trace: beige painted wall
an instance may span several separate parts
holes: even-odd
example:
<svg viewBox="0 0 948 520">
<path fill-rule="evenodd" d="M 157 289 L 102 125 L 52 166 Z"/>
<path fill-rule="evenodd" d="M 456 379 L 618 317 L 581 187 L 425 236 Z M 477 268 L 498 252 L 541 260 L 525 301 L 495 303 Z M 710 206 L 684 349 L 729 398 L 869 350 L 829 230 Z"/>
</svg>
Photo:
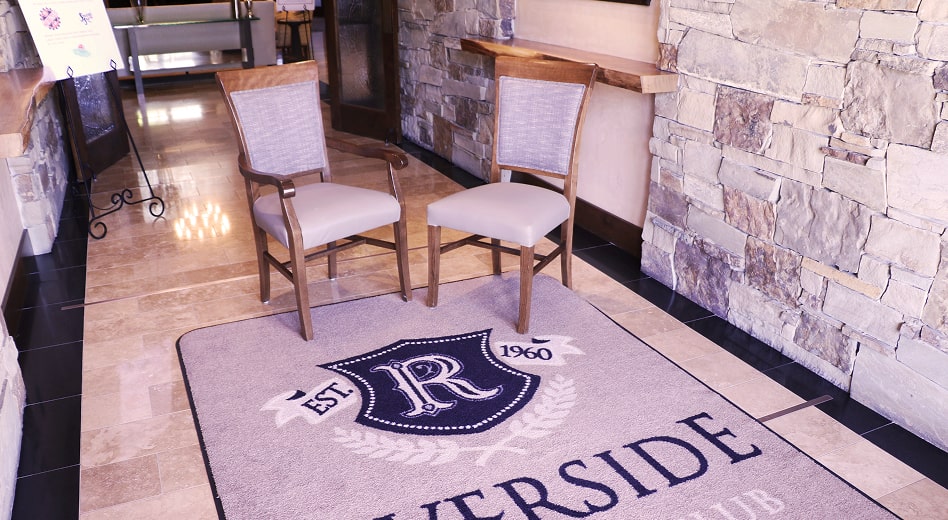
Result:
<svg viewBox="0 0 948 520">
<path fill-rule="evenodd" d="M 598 84 L 592 94 L 580 152 L 579 197 L 637 226 L 643 226 L 646 209 L 651 160 L 647 145 L 652 134 L 653 95 L 646 95 Z M 514 32 L 516 37 L 654 63 L 658 57 L 657 31 L 660 12 L 658 0 L 652 0 L 650 7 L 595 0 L 518 0 Z"/>
</svg>

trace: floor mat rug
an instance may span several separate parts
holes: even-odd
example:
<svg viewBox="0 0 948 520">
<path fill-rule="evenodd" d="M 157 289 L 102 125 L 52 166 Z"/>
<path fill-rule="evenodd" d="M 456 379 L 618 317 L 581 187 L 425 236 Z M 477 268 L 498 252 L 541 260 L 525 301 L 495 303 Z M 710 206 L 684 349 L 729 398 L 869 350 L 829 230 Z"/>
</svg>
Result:
<svg viewBox="0 0 948 520">
<path fill-rule="evenodd" d="M 411 520 L 628 519 L 728 520 L 762 518 L 893 518 L 888 512 L 637 339 L 552 278 L 536 277 L 530 335 L 518 335 L 513 327 L 517 309 L 518 279 L 511 276 L 482 278 L 442 285 L 438 308 L 426 308 L 422 289 L 407 303 L 395 294 L 312 308 L 315 339 L 308 343 L 300 337 L 296 312 L 236 322 L 192 331 L 178 339 L 179 353 L 219 508 L 227 519 Z"/>
</svg>

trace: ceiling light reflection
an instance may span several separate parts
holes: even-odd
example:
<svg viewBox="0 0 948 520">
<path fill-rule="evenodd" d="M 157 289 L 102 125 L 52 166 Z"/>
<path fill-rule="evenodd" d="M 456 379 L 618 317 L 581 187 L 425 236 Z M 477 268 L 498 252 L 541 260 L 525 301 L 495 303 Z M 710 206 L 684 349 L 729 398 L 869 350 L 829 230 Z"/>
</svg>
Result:
<svg viewBox="0 0 948 520">
<path fill-rule="evenodd" d="M 230 232 L 231 226 L 228 216 L 221 211 L 220 205 L 207 202 L 201 208 L 194 202 L 191 208 L 185 209 L 184 216 L 177 219 L 174 224 L 175 233 L 178 239 L 183 240 L 203 239 L 223 236 Z"/>
<path fill-rule="evenodd" d="M 200 104 L 192 104 L 188 105 L 178 105 L 171 107 L 148 107 L 143 110 L 137 110 L 137 117 L 139 126 L 147 125 L 151 126 L 200 120 L 203 116 L 202 108 Z"/>
</svg>

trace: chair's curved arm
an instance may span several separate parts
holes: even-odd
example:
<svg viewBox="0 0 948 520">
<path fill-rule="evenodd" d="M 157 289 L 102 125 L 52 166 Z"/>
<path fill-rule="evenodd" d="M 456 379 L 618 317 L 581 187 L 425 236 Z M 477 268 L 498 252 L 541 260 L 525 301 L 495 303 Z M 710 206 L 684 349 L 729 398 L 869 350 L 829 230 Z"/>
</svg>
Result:
<svg viewBox="0 0 948 520">
<path fill-rule="evenodd" d="M 350 142 L 327 136 L 326 141 L 327 146 L 334 149 L 367 157 L 382 159 L 389 163 L 393 169 L 398 170 L 405 168 L 408 164 L 407 155 L 403 152 L 386 146 L 364 145 L 358 145 Z"/>
<path fill-rule="evenodd" d="M 319 171 L 314 171 L 300 172 L 285 176 L 278 176 L 257 170 L 253 168 L 247 163 L 245 155 L 241 153 L 238 156 L 238 167 L 241 174 L 246 178 L 256 183 L 264 185 L 270 185 L 277 188 L 282 198 L 294 197 L 295 192 L 294 178 L 306 175 L 319 174 Z"/>
</svg>

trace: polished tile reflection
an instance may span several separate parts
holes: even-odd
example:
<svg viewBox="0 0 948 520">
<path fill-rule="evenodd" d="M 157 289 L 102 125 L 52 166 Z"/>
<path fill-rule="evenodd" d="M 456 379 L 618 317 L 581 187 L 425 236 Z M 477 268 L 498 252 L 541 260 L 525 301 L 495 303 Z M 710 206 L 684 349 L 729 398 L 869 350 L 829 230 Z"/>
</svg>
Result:
<svg viewBox="0 0 948 520">
<path fill-rule="evenodd" d="M 153 218 L 143 206 L 131 206 L 106 218 L 107 236 L 81 245 L 86 272 L 85 303 L 56 328 L 81 327 L 83 336 L 81 420 L 78 406 L 59 403 L 81 437 L 63 445 L 62 465 L 72 464 L 81 475 L 81 519 L 218 518 L 175 350 L 176 338 L 194 328 L 295 309 L 291 285 L 275 275 L 271 303 L 259 302 L 257 271 L 243 184 L 236 167 L 236 138 L 214 83 L 208 79 L 148 86 L 147 106 L 139 106 L 133 92 L 127 92 L 126 112 L 154 188 L 167 205 L 163 217 Z M 791 384 L 801 376 L 774 350 L 738 349 L 739 343 L 753 343 L 704 310 L 643 275 L 636 263 L 604 242 L 589 236 L 578 240 L 574 290 L 631 332 L 757 418 L 810 399 Z M 767 424 L 874 498 L 908 517 L 934 518 L 944 511 L 948 496 L 944 488 L 886 453 L 824 412 L 810 407 Z M 349 251 L 341 258 L 337 280 L 326 280 L 325 264 L 310 267 L 310 300 L 318 305 L 399 290 L 393 254 L 366 246 Z M 425 205 L 463 187 L 418 159 L 427 153 L 407 146 L 412 154 L 409 167 L 400 172 L 408 206 L 411 273 L 415 288 L 425 285 L 427 271 Z M 374 176 L 372 161 L 332 151 L 334 181 L 378 188 L 385 175 Z M 137 164 L 128 158 L 103 173 L 95 185 L 96 200 L 102 202 L 115 190 L 144 185 Z M 446 254 L 443 259 L 442 278 L 445 282 L 489 273 L 489 255 Z M 25 324 L 47 346 L 68 343 L 39 328 L 40 315 Z M 62 293 L 39 291 L 35 298 L 71 300 L 72 290 Z M 45 460 L 31 462 L 35 472 L 52 467 Z M 50 396 L 75 391 L 49 388 Z M 40 487 L 25 483 L 24 494 Z M 35 422 L 48 417 L 38 408 Z M 39 261 L 57 263 L 56 255 Z"/>
</svg>

